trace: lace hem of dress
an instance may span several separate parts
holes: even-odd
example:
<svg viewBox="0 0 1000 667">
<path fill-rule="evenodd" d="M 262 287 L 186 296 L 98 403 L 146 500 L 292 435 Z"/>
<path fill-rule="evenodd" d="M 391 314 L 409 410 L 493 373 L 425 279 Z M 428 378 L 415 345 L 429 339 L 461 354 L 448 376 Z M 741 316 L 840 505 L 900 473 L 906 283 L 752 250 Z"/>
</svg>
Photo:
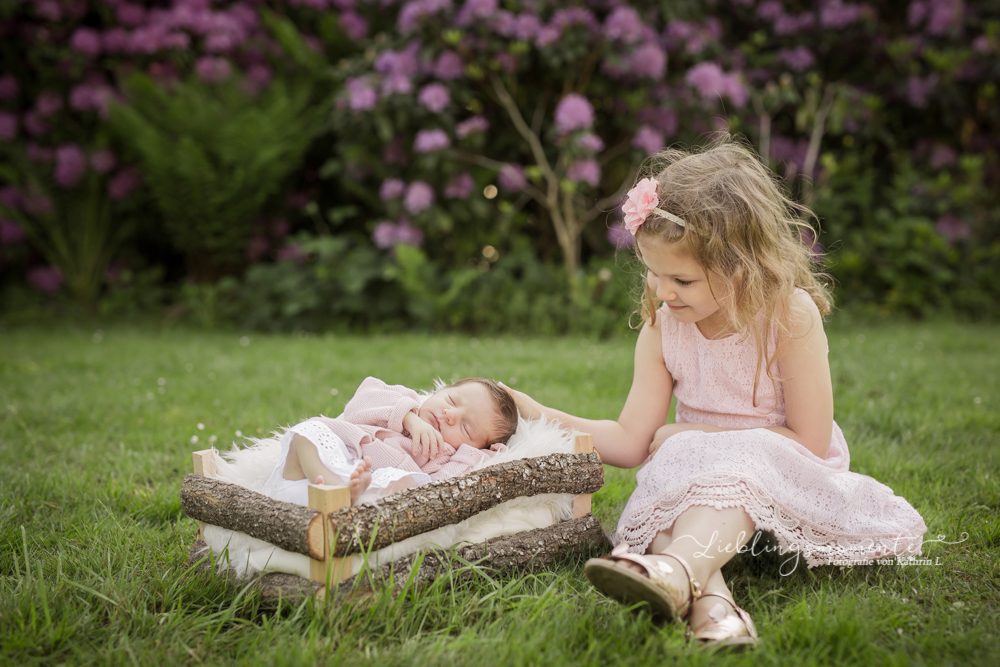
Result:
<svg viewBox="0 0 1000 667">
<path fill-rule="evenodd" d="M 760 486 L 740 477 L 715 475 L 699 479 L 676 493 L 663 495 L 655 502 L 637 511 L 620 525 L 613 542 L 629 544 L 629 552 L 644 553 L 657 533 L 675 522 L 677 517 L 692 506 L 709 506 L 718 509 L 742 507 L 760 530 L 772 533 L 777 540 L 781 554 L 799 552 L 810 568 L 842 561 L 875 559 L 895 555 L 921 555 L 923 526 L 913 526 L 897 535 L 876 534 L 868 535 L 845 535 L 801 520 L 782 510 Z"/>
<path fill-rule="evenodd" d="M 315 421 L 305 421 L 291 427 L 289 431 L 299 434 L 309 440 L 316 446 L 320 457 L 326 467 L 333 471 L 350 468 L 345 451 L 346 447 L 342 439 L 321 422 Z"/>
</svg>

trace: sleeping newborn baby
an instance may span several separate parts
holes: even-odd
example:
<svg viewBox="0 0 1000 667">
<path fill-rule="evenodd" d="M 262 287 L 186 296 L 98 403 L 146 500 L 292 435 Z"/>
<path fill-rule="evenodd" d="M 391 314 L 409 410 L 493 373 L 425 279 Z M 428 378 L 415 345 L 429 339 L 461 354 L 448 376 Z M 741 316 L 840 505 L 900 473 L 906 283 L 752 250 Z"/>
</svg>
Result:
<svg viewBox="0 0 1000 667">
<path fill-rule="evenodd" d="M 350 487 L 352 505 L 432 481 L 465 474 L 478 464 L 505 449 L 505 444 L 517 429 L 518 415 L 513 399 L 494 381 L 482 378 L 467 378 L 443 387 L 423 400 L 415 391 L 400 385 L 388 385 L 373 376 L 364 380 L 339 417 L 314 417 L 292 426 L 282 437 L 280 459 L 261 492 L 279 500 L 308 505 L 308 484 L 346 484 Z"/>
</svg>

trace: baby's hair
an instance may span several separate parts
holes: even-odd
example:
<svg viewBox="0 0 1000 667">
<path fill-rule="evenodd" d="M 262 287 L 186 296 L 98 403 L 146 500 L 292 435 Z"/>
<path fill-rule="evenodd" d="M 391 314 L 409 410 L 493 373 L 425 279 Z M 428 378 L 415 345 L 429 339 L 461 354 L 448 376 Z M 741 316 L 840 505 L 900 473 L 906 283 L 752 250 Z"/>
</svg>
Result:
<svg viewBox="0 0 1000 667">
<path fill-rule="evenodd" d="M 789 332 L 793 291 L 799 287 L 807 292 L 823 316 L 832 310 L 827 276 L 816 271 L 806 239 L 815 239 L 807 219 L 817 217 L 810 209 L 789 199 L 773 172 L 762 164 L 751 147 L 723 132 L 699 149 L 687 151 L 670 148 L 651 156 L 638 178 L 649 177 L 657 182 L 658 207 L 684 220 L 685 227 L 652 212 L 636 232 L 637 240 L 654 239 L 668 243 L 679 243 L 706 271 L 716 274 L 727 296 L 725 310 L 731 330 L 754 340 L 758 353 L 758 369 L 753 388 L 753 405 L 757 405 L 756 397 L 762 364 L 773 384 L 777 379 L 771 372 L 779 349 L 768 350 L 771 326 L 776 326 L 780 341 Z M 652 325 L 656 321 L 654 294 L 646 285 L 638 312 Z"/>
<path fill-rule="evenodd" d="M 487 378 L 475 377 L 468 377 L 439 388 L 439 390 L 471 383 L 477 383 L 483 385 L 488 391 L 497 413 L 497 417 L 493 425 L 496 434 L 491 443 L 506 444 L 516 431 L 518 423 L 518 411 L 513 398 L 496 382 Z"/>
</svg>

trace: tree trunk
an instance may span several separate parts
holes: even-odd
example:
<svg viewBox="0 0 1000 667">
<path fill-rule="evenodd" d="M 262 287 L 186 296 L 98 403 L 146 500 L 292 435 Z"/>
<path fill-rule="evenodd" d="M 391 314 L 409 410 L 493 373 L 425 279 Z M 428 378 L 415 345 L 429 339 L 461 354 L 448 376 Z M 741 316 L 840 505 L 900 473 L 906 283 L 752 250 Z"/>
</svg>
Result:
<svg viewBox="0 0 1000 667">
<path fill-rule="evenodd" d="M 433 582 L 436 578 L 453 572 L 459 580 L 473 579 L 478 568 L 488 568 L 497 572 L 507 573 L 547 567 L 576 554 L 599 553 L 608 549 L 610 544 L 596 517 L 589 514 L 583 517 L 536 529 L 496 538 L 454 550 L 454 559 L 449 551 L 435 550 L 414 554 L 346 580 L 336 587 L 334 597 L 341 597 L 391 587 L 399 591 L 407 581 L 416 566 L 413 582 L 418 587 Z M 324 592 L 322 584 L 288 573 L 268 573 L 253 578 L 264 600 L 272 601 L 282 598 L 294 601 Z M 198 565 L 198 572 L 210 572 L 210 562 L 204 559 L 206 544 L 197 539 L 190 549 L 188 566 Z M 241 585 L 229 569 L 216 574 L 232 579 L 235 585 Z M 474 563 L 476 568 L 464 567 L 465 562 Z M 453 563 L 456 558 L 459 562 L 456 567 Z"/>
<path fill-rule="evenodd" d="M 340 557 L 367 549 L 379 549 L 412 536 L 418 535 L 443 526 L 457 523 L 502 503 L 516 498 L 551 493 L 594 493 L 603 486 L 604 472 L 599 456 L 593 453 L 584 455 L 560 454 L 518 460 L 484 468 L 464 476 L 436 482 L 398 493 L 380 500 L 378 505 L 358 505 L 329 514 L 336 536 L 333 555 Z"/>
<path fill-rule="evenodd" d="M 181 507 L 190 517 L 206 523 L 237 531 L 268 542 L 285 550 L 322 559 L 322 539 L 319 543 L 318 557 L 315 552 L 316 547 L 310 548 L 309 540 L 310 526 L 322 533 L 321 516 L 319 512 L 297 504 L 278 501 L 241 486 L 191 473 L 184 478 L 181 489 Z"/>
</svg>

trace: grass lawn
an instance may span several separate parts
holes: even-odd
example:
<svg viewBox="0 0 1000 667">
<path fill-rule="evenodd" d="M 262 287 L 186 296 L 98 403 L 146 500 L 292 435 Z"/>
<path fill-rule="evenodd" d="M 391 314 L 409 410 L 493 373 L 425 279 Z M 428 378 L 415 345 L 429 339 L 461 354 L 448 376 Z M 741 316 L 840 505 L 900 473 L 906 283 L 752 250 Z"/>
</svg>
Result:
<svg viewBox="0 0 1000 667">
<path fill-rule="evenodd" d="M 686 648 L 681 625 L 662 627 L 601 597 L 585 582 L 579 562 L 516 579 L 485 577 L 453 588 L 440 581 L 428 589 L 331 608 L 310 605 L 267 609 L 248 591 L 240 592 L 183 566 L 196 526 L 181 512 L 178 491 L 193 449 L 228 445 L 238 433 L 256 435 L 318 413 L 337 415 L 365 375 L 428 389 L 433 376 L 485 375 L 507 382 L 548 404 L 591 417 L 616 418 L 631 382 L 633 337 L 605 341 L 434 336 L 313 337 L 110 328 L 102 333 L 70 327 L 0 331 L 0 662 L 7 664 L 290 664 L 457 665 L 722 664 L 993 664 L 1000 652 L 1000 386 L 1000 326 L 898 325 L 830 329 L 837 418 L 851 446 L 851 470 L 876 477 L 912 502 L 930 526 L 923 555 L 934 565 L 804 568 L 783 575 L 777 557 L 740 557 L 725 569 L 740 603 L 754 616 L 763 640 L 756 654 L 713 656 Z M 606 487 L 595 496 L 595 513 L 610 530 L 634 485 L 634 472 L 608 468 Z"/>
</svg>

